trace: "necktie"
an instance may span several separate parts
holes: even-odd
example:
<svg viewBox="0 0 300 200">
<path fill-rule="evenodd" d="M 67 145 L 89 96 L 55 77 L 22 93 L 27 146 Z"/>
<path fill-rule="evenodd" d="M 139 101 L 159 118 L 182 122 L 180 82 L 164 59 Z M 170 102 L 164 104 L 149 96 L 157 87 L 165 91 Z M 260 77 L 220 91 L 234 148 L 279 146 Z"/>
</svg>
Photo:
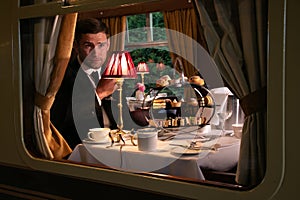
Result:
<svg viewBox="0 0 300 200">
<path fill-rule="evenodd" d="M 97 87 L 97 85 L 99 81 L 99 75 L 97 71 L 95 71 L 91 73 L 91 77 L 92 77 L 95 84 Z"/>
</svg>

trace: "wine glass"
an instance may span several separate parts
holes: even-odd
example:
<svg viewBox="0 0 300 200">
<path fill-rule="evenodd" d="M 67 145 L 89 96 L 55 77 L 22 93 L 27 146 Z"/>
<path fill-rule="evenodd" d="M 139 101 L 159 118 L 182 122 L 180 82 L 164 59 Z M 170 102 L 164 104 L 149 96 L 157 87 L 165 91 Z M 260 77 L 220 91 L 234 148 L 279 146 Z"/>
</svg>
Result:
<svg viewBox="0 0 300 200">
<path fill-rule="evenodd" d="M 219 110 L 219 112 L 217 114 L 219 118 L 219 123 L 222 131 L 222 135 L 225 135 L 226 134 L 225 125 L 226 120 L 227 120 L 232 116 L 233 110 L 233 99 L 232 99 L 228 97 L 226 102 L 226 106 L 221 110 Z"/>
</svg>

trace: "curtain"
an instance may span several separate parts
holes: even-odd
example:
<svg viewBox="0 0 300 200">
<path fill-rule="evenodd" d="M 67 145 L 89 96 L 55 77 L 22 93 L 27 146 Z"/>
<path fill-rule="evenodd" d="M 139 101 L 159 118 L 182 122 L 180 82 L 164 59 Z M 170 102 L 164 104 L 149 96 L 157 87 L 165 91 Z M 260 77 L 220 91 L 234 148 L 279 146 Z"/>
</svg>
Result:
<svg viewBox="0 0 300 200">
<path fill-rule="evenodd" d="M 178 67 L 178 65 L 181 61 L 185 76 L 189 77 L 194 75 L 198 75 L 199 70 L 201 72 L 200 66 L 196 66 L 196 69 L 193 65 L 183 58 L 188 58 L 197 59 L 197 52 L 194 52 L 192 47 L 193 47 L 195 40 L 199 43 L 204 47 L 206 47 L 206 43 L 203 36 L 200 31 L 196 28 L 197 26 L 197 19 L 196 14 L 194 9 L 180 9 L 182 10 L 166 11 L 164 13 L 164 23 L 167 30 L 166 31 L 169 43 L 170 55 L 175 69 L 180 72 L 183 70 Z M 194 40 L 181 39 L 182 35 L 183 34 Z M 180 55 L 175 54 L 174 52 L 179 52 Z M 197 63 L 197 61 L 193 61 L 193 63 Z"/>
<path fill-rule="evenodd" d="M 212 0 L 208 1 L 196 0 L 194 2 L 198 12 L 199 18 L 207 43 L 210 55 L 214 60 L 222 76 L 232 91 L 240 100 L 242 108 L 245 114 L 245 119 L 241 141 L 240 156 L 238 164 L 236 180 L 239 184 L 247 186 L 253 186 L 259 184 L 262 180 L 265 173 L 266 165 L 266 143 L 265 139 L 266 135 L 266 95 L 267 73 L 267 8 L 268 2 L 259 0 L 238 0 L 234 1 Z M 236 9 L 236 13 L 232 12 Z"/>
<path fill-rule="evenodd" d="M 50 121 L 50 109 L 53 103 L 56 94 L 60 86 L 70 57 L 72 48 L 77 14 L 68 14 L 64 16 L 56 16 L 52 25 L 49 25 L 49 20 L 43 19 L 37 24 L 35 26 L 35 61 L 36 61 L 34 69 L 36 94 L 35 95 L 34 118 L 35 137 L 38 145 L 38 149 L 43 156 L 48 159 L 60 159 L 71 153 L 72 151 L 64 139 Z M 49 41 L 49 45 L 44 45 L 47 41 L 47 23 L 52 30 Z"/>
<path fill-rule="evenodd" d="M 125 44 L 125 40 L 126 22 L 126 16 L 121 16 L 119 17 L 115 17 L 103 18 L 99 19 L 102 21 L 109 27 L 110 31 L 110 36 L 114 36 L 110 39 L 111 44 L 110 47 L 110 51 L 115 51 L 124 50 Z"/>
</svg>

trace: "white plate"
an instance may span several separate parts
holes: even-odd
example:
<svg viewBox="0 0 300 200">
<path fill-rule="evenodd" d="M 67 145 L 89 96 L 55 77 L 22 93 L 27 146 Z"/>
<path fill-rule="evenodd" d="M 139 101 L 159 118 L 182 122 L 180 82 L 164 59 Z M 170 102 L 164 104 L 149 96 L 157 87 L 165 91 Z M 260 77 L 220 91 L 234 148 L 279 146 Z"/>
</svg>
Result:
<svg viewBox="0 0 300 200">
<path fill-rule="evenodd" d="M 226 137 L 221 137 L 218 139 L 218 143 L 220 143 L 222 147 L 225 147 L 233 145 L 240 143 L 240 139 L 236 138 L 237 137 L 233 137 L 227 136 L 228 137 L 224 136 Z"/>
<path fill-rule="evenodd" d="M 182 147 L 175 147 L 171 149 L 171 153 L 186 155 L 195 155 L 200 153 L 201 151 L 202 150 L 197 150 L 189 149 Z"/>
<path fill-rule="evenodd" d="M 179 133 L 181 134 L 177 134 L 174 138 L 174 139 L 178 139 L 180 140 L 185 139 L 194 140 L 202 142 L 210 141 L 212 139 L 209 137 L 202 136 L 202 137 L 189 133 Z"/>
<path fill-rule="evenodd" d="M 83 143 L 92 144 L 105 144 L 110 142 L 109 138 L 106 139 L 101 141 L 95 141 L 85 138 L 87 139 L 83 139 L 82 141 Z"/>
</svg>

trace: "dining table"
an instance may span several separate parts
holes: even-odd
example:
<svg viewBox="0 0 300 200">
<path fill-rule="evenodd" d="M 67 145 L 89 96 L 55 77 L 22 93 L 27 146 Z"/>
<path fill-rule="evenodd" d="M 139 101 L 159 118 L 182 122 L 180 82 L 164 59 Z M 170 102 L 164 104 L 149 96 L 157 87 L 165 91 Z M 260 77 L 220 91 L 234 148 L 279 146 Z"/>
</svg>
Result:
<svg viewBox="0 0 300 200">
<path fill-rule="evenodd" d="M 121 141 L 112 143 L 109 137 L 105 141 L 96 142 L 85 139 L 82 140 L 82 144 L 77 145 L 67 160 L 78 162 L 92 164 L 100 164 L 111 167 L 115 169 L 133 172 L 150 172 L 197 180 L 205 180 L 203 169 L 222 171 L 228 171 L 237 165 L 239 157 L 240 147 L 240 139 L 230 134 L 224 134 L 221 130 L 213 129 L 208 132 L 203 133 L 196 129 L 177 128 L 179 129 L 164 130 L 158 133 L 157 148 L 153 151 L 140 151 L 137 145 L 138 142 L 136 136 L 138 134 L 132 134 L 132 131 L 128 131 L 123 136 L 124 142 Z"/>
</svg>

